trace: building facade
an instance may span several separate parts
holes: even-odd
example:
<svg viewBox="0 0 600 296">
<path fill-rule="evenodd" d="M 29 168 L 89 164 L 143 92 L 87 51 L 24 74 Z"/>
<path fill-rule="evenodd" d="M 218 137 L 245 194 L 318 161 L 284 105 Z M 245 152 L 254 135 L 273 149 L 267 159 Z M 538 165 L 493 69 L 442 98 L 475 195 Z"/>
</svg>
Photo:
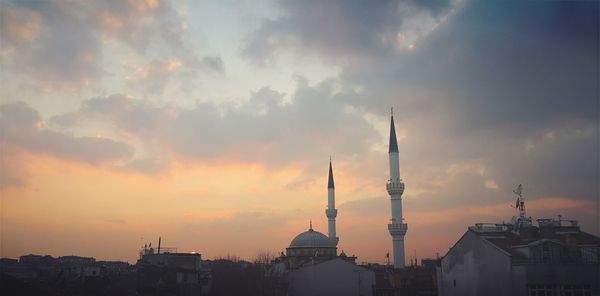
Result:
<svg viewBox="0 0 600 296">
<path fill-rule="evenodd" d="M 557 219 L 538 219 L 538 226 L 530 225 L 520 228 L 518 223 L 508 224 L 480 224 L 470 227 L 444 257 L 438 270 L 439 294 L 445 296 L 493 295 L 538 296 L 578 295 L 585 296 L 600 295 L 600 266 L 599 262 L 600 238 L 580 230 L 576 221 Z"/>
<path fill-rule="evenodd" d="M 305 266 L 296 270 L 291 271 L 287 276 L 287 295 L 296 296 L 320 296 L 355 295 L 368 296 L 373 295 L 375 284 L 375 273 L 372 271 L 337 257 L 336 259 L 325 261 L 317 264 Z"/>
</svg>

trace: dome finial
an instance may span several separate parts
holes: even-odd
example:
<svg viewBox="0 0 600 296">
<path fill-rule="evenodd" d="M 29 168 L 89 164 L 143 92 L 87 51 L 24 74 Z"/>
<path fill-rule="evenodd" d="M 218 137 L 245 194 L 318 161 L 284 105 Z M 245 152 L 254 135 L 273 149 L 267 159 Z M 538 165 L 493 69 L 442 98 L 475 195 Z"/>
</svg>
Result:
<svg viewBox="0 0 600 296">
<path fill-rule="evenodd" d="M 309 230 L 313 230 L 312 225 L 312 219 L 310 219 L 310 226 Z"/>
</svg>

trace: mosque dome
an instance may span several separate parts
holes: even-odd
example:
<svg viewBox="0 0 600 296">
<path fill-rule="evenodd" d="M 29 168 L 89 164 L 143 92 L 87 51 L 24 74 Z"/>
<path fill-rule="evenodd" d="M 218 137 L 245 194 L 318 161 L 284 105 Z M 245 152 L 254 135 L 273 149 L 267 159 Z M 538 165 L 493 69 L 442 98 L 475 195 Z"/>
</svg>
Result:
<svg viewBox="0 0 600 296">
<path fill-rule="evenodd" d="M 317 231 L 315 231 L 311 228 L 309 230 L 299 234 L 291 242 L 289 248 L 328 248 L 335 247 L 335 244 L 325 235 Z"/>
</svg>

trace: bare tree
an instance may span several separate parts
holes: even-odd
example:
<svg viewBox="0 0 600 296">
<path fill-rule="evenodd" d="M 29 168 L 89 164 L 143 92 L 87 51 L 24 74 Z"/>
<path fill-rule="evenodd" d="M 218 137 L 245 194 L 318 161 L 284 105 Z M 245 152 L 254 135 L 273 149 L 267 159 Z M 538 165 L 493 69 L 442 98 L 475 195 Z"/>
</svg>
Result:
<svg viewBox="0 0 600 296">
<path fill-rule="evenodd" d="M 268 250 L 260 250 L 258 251 L 254 261 L 254 263 L 261 264 L 265 264 L 265 265 L 269 264 L 276 258 L 275 253 L 274 253 L 267 249 Z"/>
<path fill-rule="evenodd" d="M 242 258 L 236 255 L 227 253 L 229 254 L 225 255 L 227 256 L 219 256 L 214 259 L 217 260 L 225 260 L 237 263 L 242 261 Z"/>
</svg>

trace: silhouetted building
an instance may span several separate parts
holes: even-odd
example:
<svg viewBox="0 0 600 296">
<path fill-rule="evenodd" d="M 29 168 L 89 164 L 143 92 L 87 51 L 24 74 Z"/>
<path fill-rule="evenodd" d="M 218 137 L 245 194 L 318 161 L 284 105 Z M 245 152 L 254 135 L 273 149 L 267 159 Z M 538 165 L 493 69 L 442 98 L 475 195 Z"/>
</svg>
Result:
<svg viewBox="0 0 600 296">
<path fill-rule="evenodd" d="M 538 227 L 529 223 L 521 224 L 518 219 L 512 224 L 477 224 L 469 228 L 442 260 L 439 271 L 439 294 L 443 296 L 496 295 L 583 295 L 600 295 L 600 266 L 599 262 L 600 238 L 580 230 L 577 221 L 560 219 L 538 219 Z"/>
<path fill-rule="evenodd" d="M 15 295 L 21 296 L 32 295 L 88 295 L 92 296 L 99 295 L 135 295 L 135 279 L 129 264 L 125 262 L 97 262 L 93 257 L 67 256 L 56 258 L 51 256 L 27 255 L 20 257 L 19 261 L 5 258 L 0 259 L 0 294 L 8 296 Z"/>
<path fill-rule="evenodd" d="M 436 259 L 422 260 L 429 264 L 419 266 L 413 265 L 398 269 L 388 265 L 370 264 L 367 267 L 375 272 L 376 276 L 375 295 L 380 296 L 432 296 L 437 295 Z"/>
<path fill-rule="evenodd" d="M 160 243 L 156 253 L 152 248 L 145 247 L 142 251 L 140 258 L 137 263 L 138 287 L 138 293 L 142 295 L 172 295 L 177 296 L 202 295 L 202 266 L 201 255 L 197 253 L 170 253 L 168 252 L 160 253 Z"/>
</svg>

